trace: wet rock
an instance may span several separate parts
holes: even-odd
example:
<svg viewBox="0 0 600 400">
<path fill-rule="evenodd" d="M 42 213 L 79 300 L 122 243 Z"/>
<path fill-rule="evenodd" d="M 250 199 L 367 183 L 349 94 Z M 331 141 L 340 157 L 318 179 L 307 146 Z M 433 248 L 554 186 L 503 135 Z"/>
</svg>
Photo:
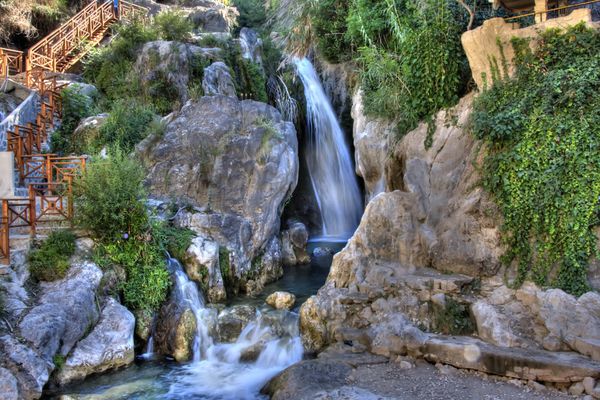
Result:
<svg viewBox="0 0 600 400">
<path fill-rule="evenodd" d="M 325 247 L 316 247 L 313 251 L 313 256 L 316 257 L 324 257 L 332 255 L 334 253 L 332 249 Z"/>
<path fill-rule="evenodd" d="M 66 356 L 77 342 L 88 332 L 89 328 L 95 325 L 99 317 L 99 311 L 95 300 L 97 291 L 102 277 L 102 271 L 93 262 L 83 262 L 72 265 L 66 277 L 60 281 L 41 283 L 41 293 L 38 297 L 37 303 L 23 319 L 19 325 L 22 337 L 31 343 L 38 353 L 48 361 L 52 360 L 55 354 Z"/>
<path fill-rule="evenodd" d="M 5 369 L 9 371 L 17 381 L 18 393 L 19 400 L 37 399 L 41 396 L 44 386 L 48 380 L 50 371 L 53 369 L 53 365 L 39 356 L 35 351 L 10 336 L 6 335 L 0 338 L 0 361 Z"/>
<path fill-rule="evenodd" d="M 256 319 L 256 310 L 254 307 L 247 305 L 237 305 L 223 310 L 218 316 L 216 330 L 217 328 L 217 341 L 223 343 L 232 343 L 236 341 L 245 327 L 252 321 Z"/>
<path fill-rule="evenodd" d="M 9 371 L 5 369 L 0 367 L 0 400 L 19 400 L 19 393 L 16 379 Z"/>
<path fill-rule="evenodd" d="M 291 309 L 294 305 L 296 300 L 295 295 L 288 292 L 281 291 L 277 291 L 267 296 L 266 303 L 276 309 L 280 310 L 284 309 L 287 310 Z"/>
<path fill-rule="evenodd" d="M 237 97 L 235 86 L 228 66 L 222 62 L 215 62 L 204 69 L 204 76 L 202 82 L 202 87 L 206 96 L 221 95 L 233 97 Z"/>
<path fill-rule="evenodd" d="M 232 284 L 228 290 L 235 292 L 239 283 L 251 272 L 253 261 L 265 253 L 279 232 L 282 207 L 295 188 L 298 176 L 298 155 L 296 134 L 292 123 L 283 121 L 279 112 L 271 106 L 250 100 L 240 101 L 232 97 L 217 95 L 201 97 L 197 102 L 189 102 L 167 127 L 163 137 L 157 138 L 139 151 L 149 172 L 147 181 L 151 193 L 157 198 L 176 198 L 197 208 L 193 212 L 181 211 L 174 221 L 179 226 L 188 227 L 201 236 L 215 241 L 224 252 L 227 248 L 229 265 L 224 261 L 221 269 L 230 275 L 223 280 Z M 254 273 L 260 274 L 267 264 L 261 264 Z"/>
<path fill-rule="evenodd" d="M 178 302 L 176 298 L 172 295 L 167 303 L 161 307 L 157 320 L 154 337 L 155 345 L 155 351 L 159 354 L 171 356 L 178 362 L 182 362 L 190 360 L 193 355 L 193 344 L 197 329 L 197 321 L 193 311 L 183 302 Z"/>
<path fill-rule="evenodd" d="M 134 358 L 134 337 L 135 319 L 132 313 L 112 298 L 108 298 L 104 307 L 99 321 L 90 334 L 78 343 L 67 358 L 64 364 L 54 377 L 59 385 L 64 385 L 70 382 L 82 379 L 89 375 L 125 366 L 133 362 Z"/>
<path fill-rule="evenodd" d="M 183 260 L 186 272 L 190 279 L 200 284 L 201 287 L 205 289 L 207 300 L 212 303 L 222 302 L 226 300 L 226 292 L 223 279 L 220 268 L 220 262 L 219 245 L 214 241 L 202 236 L 197 236 L 192 241 L 192 243 L 186 252 L 186 258 Z"/>
<path fill-rule="evenodd" d="M 253 267 L 252 275 L 247 281 L 244 288 L 245 293 L 249 296 L 252 296 L 261 292 L 267 284 L 275 281 L 279 279 L 283 276 L 282 259 L 282 246 L 278 236 L 273 236 L 271 240 L 268 243 L 263 253 L 259 256 L 254 258 L 252 263 Z"/>
<path fill-rule="evenodd" d="M 294 221 L 289 223 L 289 228 L 281 232 L 283 260 L 284 264 L 290 266 L 301 264 L 305 264 L 310 262 L 310 257 L 306 250 L 308 239 L 308 231 L 305 225 L 300 222 Z"/>
<path fill-rule="evenodd" d="M 153 312 L 146 310 L 134 310 L 135 322 L 135 335 L 143 341 L 147 341 L 152 334 L 154 316 Z"/>
</svg>

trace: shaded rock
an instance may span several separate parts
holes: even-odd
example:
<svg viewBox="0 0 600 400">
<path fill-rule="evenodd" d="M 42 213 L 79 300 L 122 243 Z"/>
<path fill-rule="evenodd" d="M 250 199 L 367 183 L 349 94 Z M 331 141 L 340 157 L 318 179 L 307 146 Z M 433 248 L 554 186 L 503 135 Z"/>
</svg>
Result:
<svg viewBox="0 0 600 400">
<path fill-rule="evenodd" d="M 267 304 L 279 310 L 283 309 L 288 310 L 292 308 L 295 303 L 296 299 L 294 295 L 290 293 L 281 291 L 276 291 L 268 296 L 266 300 Z"/>
<path fill-rule="evenodd" d="M 313 251 L 313 256 L 316 257 L 325 257 L 333 254 L 334 253 L 332 249 L 325 247 L 316 247 Z"/>
<path fill-rule="evenodd" d="M 172 356 L 176 361 L 181 362 L 190 360 L 193 355 L 193 344 L 197 329 L 197 322 L 196 317 L 193 311 L 185 301 L 179 297 L 177 292 L 174 288 L 171 293 L 168 301 L 160 308 L 157 319 L 153 337 L 155 346 L 155 352 L 163 355 Z"/>
<path fill-rule="evenodd" d="M 279 231 L 281 214 L 284 202 L 294 190 L 298 176 L 298 158 L 296 134 L 292 123 L 284 122 L 276 109 L 263 103 L 247 100 L 243 102 L 228 96 L 217 95 L 203 97 L 196 102 L 189 102 L 167 127 L 163 137 L 150 142 L 140 150 L 143 161 L 149 172 L 147 180 L 150 192 L 156 197 L 171 198 L 175 197 L 196 207 L 196 212 L 181 211 L 174 220 L 178 226 L 187 227 L 193 230 L 200 236 L 211 239 L 218 244 L 221 251 L 227 249 L 229 264 L 223 259 L 223 270 L 229 275 L 223 279 L 232 283 L 231 292 L 237 291 L 236 283 L 249 274 L 252 268 L 252 262 L 270 247 Z"/>
<path fill-rule="evenodd" d="M 218 316 L 216 329 L 217 331 L 217 341 L 224 343 L 232 343 L 236 341 L 245 327 L 252 321 L 256 319 L 256 310 L 254 307 L 247 305 L 237 305 L 223 310 Z"/>
<path fill-rule="evenodd" d="M 78 149 L 88 149 L 100 139 L 100 130 L 107 120 L 109 115 L 104 113 L 82 119 L 72 135 L 72 142 L 77 143 Z"/>
<path fill-rule="evenodd" d="M 39 354 L 48 361 L 52 360 L 55 354 L 66 356 L 71 350 L 77 341 L 83 337 L 97 322 L 99 315 L 95 299 L 95 295 L 102 277 L 102 272 L 93 262 L 83 262 L 72 265 L 66 277 L 60 281 L 41 283 L 41 293 L 38 297 L 37 303 L 23 319 L 19 325 L 22 337 L 29 341 Z"/>
<path fill-rule="evenodd" d="M 0 368 L 0 400 L 19 400 L 19 395 L 17 381 L 15 377 L 7 370 L 3 368 Z"/>
<path fill-rule="evenodd" d="M 305 264 L 310 262 L 310 257 L 306 250 L 308 239 L 308 231 L 305 225 L 300 222 L 294 221 L 289 223 L 289 227 L 281 233 L 283 260 L 284 264 L 290 266 L 301 264 Z"/>
<path fill-rule="evenodd" d="M 219 2 L 214 2 L 211 4 L 195 4 L 188 10 L 189 14 L 188 18 L 194 23 L 194 26 L 204 32 L 231 32 L 236 23 L 237 17 L 240 15 L 235 7 L 229 7 Z"/>
<path fill-rule="evenodd" d="M 152 334 L 154 315 L 153 311 L 143 310 L 134 310 L 135 322 L 135 335 L 143 341 L 147 341 Z"/>
<path fill-rule="evenodd" d="M 226 300 L 226 292 L 223 279 L 220 268 L 220 261 L 219 246 L 216 242 L 201 236 L 197 236 L 192 241 L 192 243 L 186 252 L 186 258 L 183 260 L 186 272 L 190 279 L 196 281 L 204 289 L 209 302 L 221 302 Z"/>
<path fill-rule="evenodd" d="M 262 40 L 254 29 L 243 27 L 240 32 L 239 37 L 240 45 L 241 49 L 242 57 L 248 60 L 257 64 L 262 65 L 262 48 L 263 44 Z"/>
<path fill-rule="evenodd" d="M 18 398 L 23 400 L 36 399 L 40 397 L 44 386 L 48 380 L 50 371 L 54 368 L 51 362 L 47 361 L 39 356 L 35 351 L 21 343 L 11 336 L 7 335 L 0 337 L 0 365 L 11 373 L 17 382 L 18 392 Z M 13 384 L 9 382 L 9 387 Z"/>
<path fill-rule="evenodd" d="M 90 334 L 78 343 L 67 358 L 64 364 L 55 376 L 57 383 L 63 385 L 76 380 L 80 380 L 89 375 L 125 366 L 133 362 L 134 358 L 134 337 L 135 319 L 132 313 L 112 298 L 108 298 L 101 314 L 99 321 Z"/>
<path fill-rule="evenodd" d="M 229 68 L 224 62 L 215 62 L 204 69 L 204 76 L 202 82 L 202 86 L 205 96 L 222 95 L 233 97 L 237 97 L 235 86 L 233 79 L 230 73 Z"/>
<path fill-rule="evenodd" d="M 260 293 L 268 283 L 274 282 L 283 276 L 282 259 L 282 248 L 280 240 L 274 235 L 268 243 L 263 253 L 253 259 L 251 276 L 247 280 L 243 289 L 246 294 L 250 296 Z"/>
</svg>

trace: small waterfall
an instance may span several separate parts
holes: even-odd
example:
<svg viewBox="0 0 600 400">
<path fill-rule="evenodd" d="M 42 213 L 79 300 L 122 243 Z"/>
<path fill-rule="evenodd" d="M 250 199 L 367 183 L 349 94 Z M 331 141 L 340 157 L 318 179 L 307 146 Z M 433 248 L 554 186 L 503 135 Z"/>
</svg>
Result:
<svg viewBox="0 0 600 400">
<path fill-rule="evenodd" d="M 312 63 L 307 58 L 295 60 L 296 69 L 303 83 L 306 101 L 308 138 L 306 152 L 306 159 L 311 181 L 320 210 L 323 224 L 323 234 L 326 238 L 341 239 L 348 239 L 359 224 L 362 212 L 362 197 L 358 185 L 349 148 L 341 128 L 329 100 L 325 94 L 321 83 Z"/>
<path fill-rule="evenodd" d="M 215 343 L 209 332 L 216 319 L 215 309 L 205 307 L 202 295 L 195 283 L 190 280 L 177 260 L 169 258 L 169 266 L 176 279 L 174 289 L 181 300 L 185 301 L 193 311 L 197 321 L 197 329 L 193 350 L 193 362 L 185 366 L 169 377 L 171 383 L 167 398 L 171 398 L 248 399 L 257 399 L 259 390 L 268 380 L 287 367 L 301 360 L 304 355 L 299 333 L 298 315 L 287 311 L 258 311 L 254 320 L 248 323 L 234 343 Z"/>
</svg>

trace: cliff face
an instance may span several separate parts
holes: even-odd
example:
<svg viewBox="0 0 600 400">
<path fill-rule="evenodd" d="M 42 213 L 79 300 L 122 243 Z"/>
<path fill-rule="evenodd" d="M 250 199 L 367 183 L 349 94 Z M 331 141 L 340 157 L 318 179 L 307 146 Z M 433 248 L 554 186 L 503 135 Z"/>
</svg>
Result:
<svg viewBox="0 0 600 400">
<path fill-rule="evenodd" d="M 367 207 L 359 227 L 343 251 L 336 255 L 325 286 L 301 308 L 301 323 L 304 344 L 309 350 L 318 351 L 330 344 L 343 341 L 382 355 L 407 354 L 428 356 L 459 366 L 467 365 L 460 355 L 454 359 L 445 347 L 450 337 L 433 335 L 429 332 L 478 336 L 483 341 L 475 344 L 480 351 L 485 348 L 498 357 L 509 347 L 537 349 L 547 356 L 543 351 L 572 350 L 599 360 L 600 295 L 592 291 L 577 299 L 559 290 L 543 290 L 529 283 L 518 289 L 510 289 L 504 284 L 505 270 L 500 261 L 503 250 L 500 239 L 501 218 L 495 205 L 478 184 L 480 179 L 476 166 L 484 151 L 466 128 L 473 98 L 469 94 L 454 109 L 437 113 L 432 147 L 425 149 L 428 127 L 423 124 L 408 134 L 388 151 L 383 163 L 384 148 L 356 147 L 358 169 L 385 182 L 386 191 L 374 196 Z M 359 143 L 366 136 L 376 143 L 386 125 L 363 117 L 355 123 L 380 127 L 354 140 Z M 451 345 L 464 349 L 472 344 L 469 340 Z M 484 364 L 476 365 L 478 357 L 469 368 L 485 370 Z M 533 361 L 538 356 L 528 355 Z"/>
</svg>

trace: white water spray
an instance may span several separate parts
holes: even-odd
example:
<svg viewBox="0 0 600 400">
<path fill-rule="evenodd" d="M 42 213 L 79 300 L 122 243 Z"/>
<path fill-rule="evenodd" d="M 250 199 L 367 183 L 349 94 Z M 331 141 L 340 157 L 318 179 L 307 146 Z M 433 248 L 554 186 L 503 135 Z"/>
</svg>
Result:
<svg viewBox="0 0 600 400">
<path fill-rule="evenodd" d="M 303 83 L 306 102 L 308 138 L 306 152 L 306 159 L 311 181 L 319 206 L 323 224 L 323 235 L 328 238 L 348 239 L 354 232 L 360 221 L 362 210 L 362 198 L 358 185 L 349 148 L 341 128 L 329 100 L 324 91 L 319 78 L 311 62 L 307 58 L 295 60 L 297 71 Z"/>
</svg>

